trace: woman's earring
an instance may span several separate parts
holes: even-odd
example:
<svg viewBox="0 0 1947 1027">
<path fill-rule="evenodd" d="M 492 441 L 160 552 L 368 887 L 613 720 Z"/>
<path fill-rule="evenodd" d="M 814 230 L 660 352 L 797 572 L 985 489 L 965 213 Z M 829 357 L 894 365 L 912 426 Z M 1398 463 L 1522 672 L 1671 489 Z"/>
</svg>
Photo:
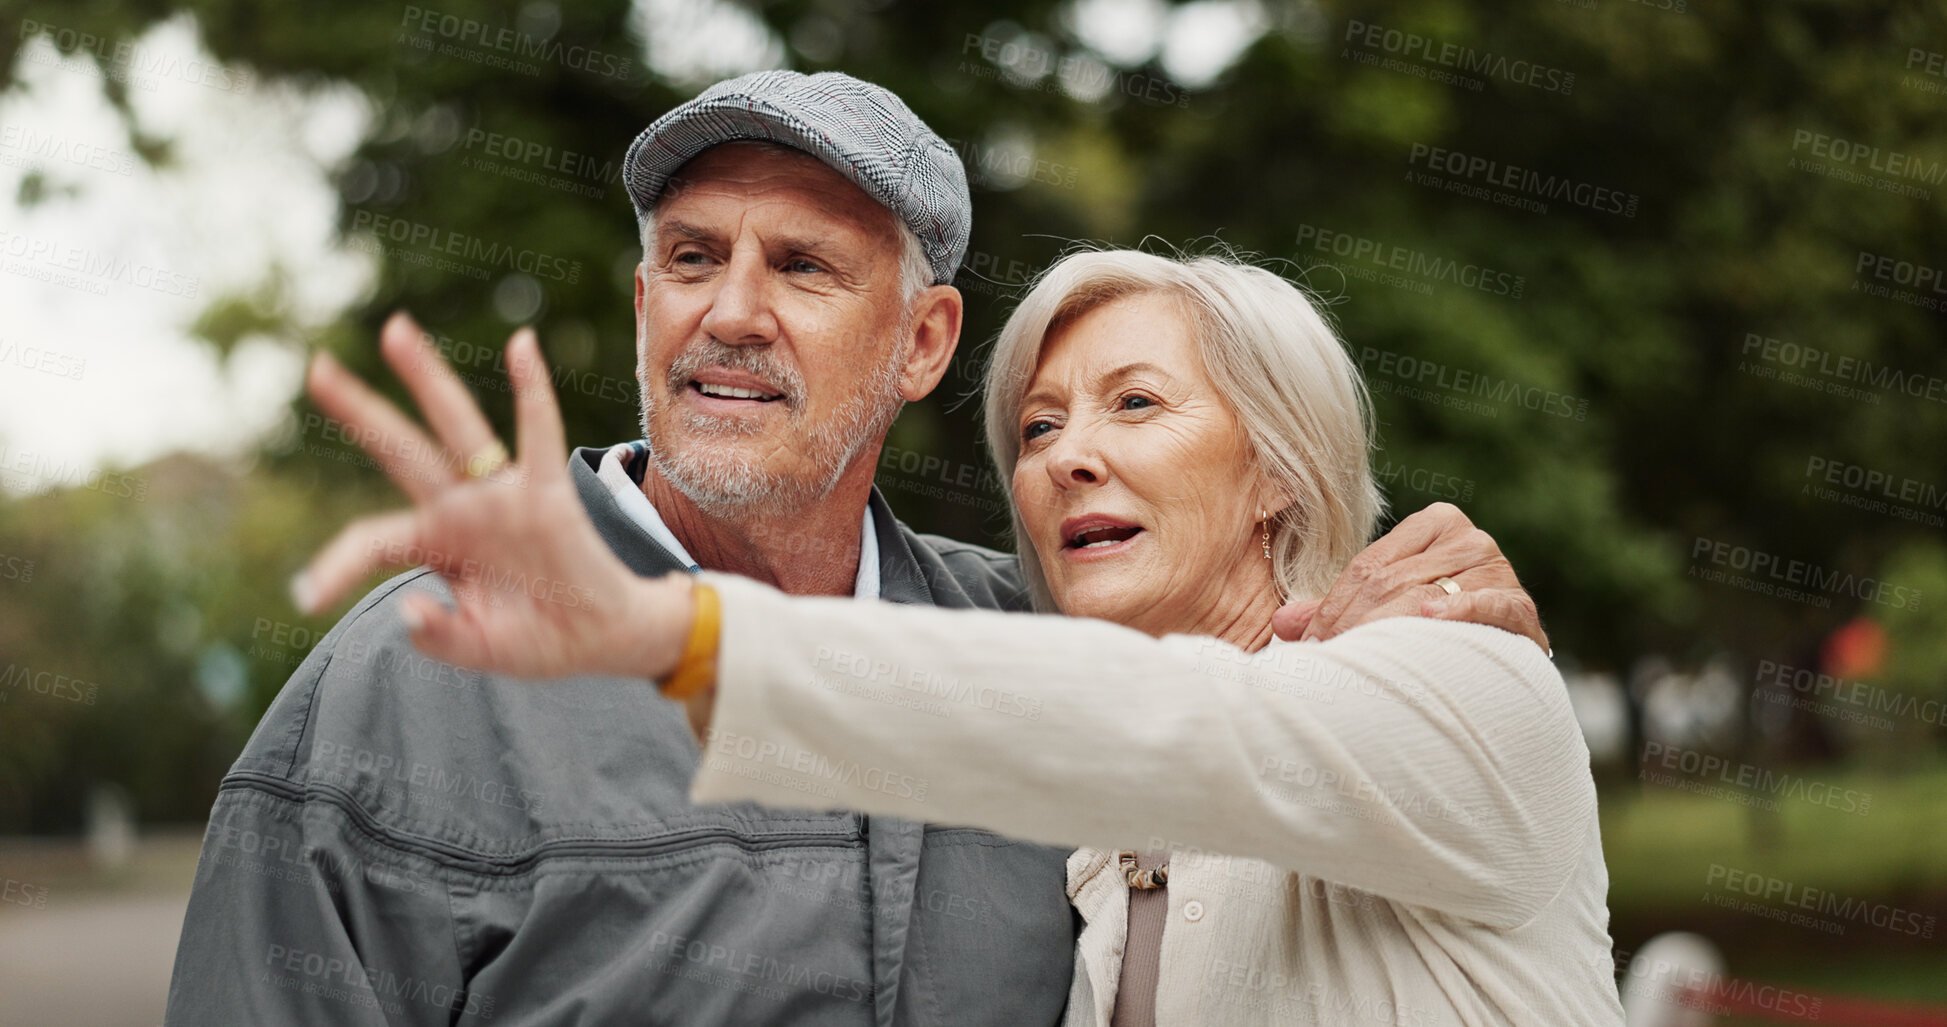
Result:
<svg viewBox="0 0 1947 1027">
<path fill-rule="evenodd" d="M 1261 541 L 1264 556 L 1267 560 L 1272 559 L 1268 526 L 1268 512 L 1261 511 L 1260 518 L 1263 529 Z"/>
</svg>

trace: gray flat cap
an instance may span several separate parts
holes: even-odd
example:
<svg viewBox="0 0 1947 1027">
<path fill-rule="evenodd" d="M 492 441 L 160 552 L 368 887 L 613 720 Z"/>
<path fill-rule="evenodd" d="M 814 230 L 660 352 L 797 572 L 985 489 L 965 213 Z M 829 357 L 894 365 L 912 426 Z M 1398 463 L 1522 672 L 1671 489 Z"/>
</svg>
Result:
<svg viewBox="0 0 1947 1027">
<path fill-rule="evenodd" d="M 735 141 L 766 141 L 786 145 L 816 156 L 898 216 L 919 237 L 937 284 L 950 282 L 966 251 L 971 228 L 971 201 L 963 165 L 957 153 L 890 91 L 841 73 L 821 72 L 809 76 L 793 71 L 763 71 L 720 82 L 659 118 L 634 140 L 626 156 L 622 175 L 641 222 L 678 169 L 709 147 Z"/>
</svg>

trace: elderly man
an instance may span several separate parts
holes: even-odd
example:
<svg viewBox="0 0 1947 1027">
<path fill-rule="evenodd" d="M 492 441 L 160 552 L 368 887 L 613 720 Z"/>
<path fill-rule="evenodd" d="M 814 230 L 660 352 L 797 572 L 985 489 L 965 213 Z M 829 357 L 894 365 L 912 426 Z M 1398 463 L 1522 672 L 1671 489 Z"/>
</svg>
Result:
<svg viewBox="0 0 1947 1027">
<path fill-rule="evenodd" d="M 166 1019 L 173 1024 L 661 1023 L 1052 1024 L 1063 1014 L 1075 945 L 1061 852 L 976 831 L 845 813 L 776 813 L 752 806 L 696 807 L 685 796 L 700 755 L 681 710 L 626 680 L 581 677 L 542 684 L 454 669 L 413 649 L 414 599 L 481 582 L 570 616 L 600 600 L 584 581 L 497 578 L 493 566 L 457 566 L 415 543 L 413 513 L 354 524 L 293 588 L 300 607 L 319 608 L 381 563 L 434 564 L 388 581 L 351 610 L 293 675 L 220 788 L 184 929 Z M 610 550 L 640 576 L 701 567 L 744 574 L 790 591 L 959 607 L 1024 607 L 1011 557 L 905 528 L 871 484 L 883 437 L 903 403 L 925 397 L 943 377 L 958 341 L 963 305 L 950 281 L 966 248 L 972 212 L 955 153 L 889 92 L 842 75 L 772 72 L 721 83 L 655 122 L 631 147 L 625 169 L 644 235 L 635 299 L 645 442 L 575 451 L 568 470 L 520 482 L 573 494 Z M 459 383 L 402 315 L 387 324 L 381 347 L 429 419 L 437 443 L 328 359 L 315 364 L 309 387 L 326 411 L 359 428 L 387 471 L 415 500 L 461 502 L 471 479 L 518 473 Z M 1452 615 L 1504 624 L 1543 640 L 1525 597 L 1493 545 L 1449 507 L 1413 517 L 1374 547 L 1325 602 L 1283 612 L 1285 632 L 1329 633 L 1384 612 L 1419 612 L 1425 572 L 1468 577 Z M 522 331 L 509 352 L 517 369 L 539 366 L 533 333 Z M 832 774 L 880 775 L 884 788 L 911 787 L 880 770 L 838 763 Z M 517 378 L 517 407 L 546 401 L 533 382 Z"/>
</svg>

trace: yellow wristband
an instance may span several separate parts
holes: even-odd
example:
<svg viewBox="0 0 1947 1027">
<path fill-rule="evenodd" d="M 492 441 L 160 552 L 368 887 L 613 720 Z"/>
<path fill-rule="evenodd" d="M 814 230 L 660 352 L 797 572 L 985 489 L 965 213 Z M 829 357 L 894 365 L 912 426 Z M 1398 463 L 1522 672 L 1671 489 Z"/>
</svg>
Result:
<svg viewBox="0 0 1947 1027">
<path fill-rule="evenodd" d="M 721 624 L 721 612 L 718 594 L 712 586 L 696 581 L 692 586 L 694 602 L 694 620 L 680 661 L 661 689 L 670 700 L 685 701 L 714 683 Z"/>
</svg>

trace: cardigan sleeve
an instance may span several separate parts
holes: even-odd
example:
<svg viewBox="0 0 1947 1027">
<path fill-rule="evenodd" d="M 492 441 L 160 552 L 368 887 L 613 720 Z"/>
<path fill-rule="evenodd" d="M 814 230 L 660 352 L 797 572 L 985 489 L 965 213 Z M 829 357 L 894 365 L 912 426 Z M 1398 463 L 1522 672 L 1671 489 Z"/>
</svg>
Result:
<svg viewBox="0 0 1947 1027">
<path fill-rule="evenodd" d="M 746 579 L 709 573 L 723 602 L 718 698 L 691 796 L 697 803 L 751 800 L 775 806 L 856 811 L 978 827 L 1042 844 L 1202 851 L 1250 858 L 1499 928 L 1519 927 L 1546 906 L 1572 874 L 1596 808 L 1587 752 L 1557 671 L 1529 640 L 1491 627 L 1415 618 L 1378 620 L 1323 643 L 1275 643 L 1254 654 L 1204 636 L 1151 636 L 1098 620 L 793 597 Z"/>
</svg>

